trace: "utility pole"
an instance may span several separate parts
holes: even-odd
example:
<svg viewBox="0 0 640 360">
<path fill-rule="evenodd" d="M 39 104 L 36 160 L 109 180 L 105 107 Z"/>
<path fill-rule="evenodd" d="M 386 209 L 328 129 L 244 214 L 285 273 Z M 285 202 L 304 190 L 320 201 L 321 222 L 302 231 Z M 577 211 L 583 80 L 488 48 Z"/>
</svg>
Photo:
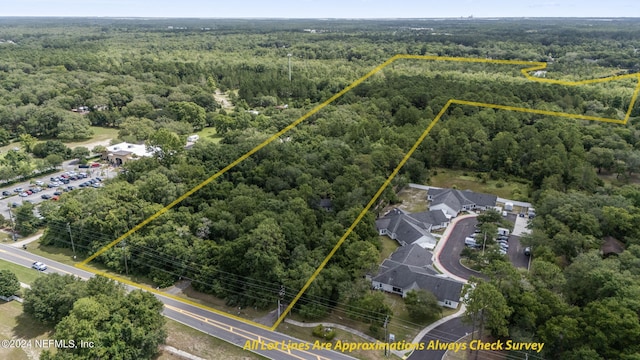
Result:
<svg viewBox="0 0 640 360">
<path fill-rule="evenodd" d="M 74 244 L 71 231 L 70 224 L 71 223 L 67 223 L 67 228 L 69 235 L 72 247 L 73 254 L 73 258 L 75 261 L 76 257 L 76 253 Z"/>
<path fill-rule="evenodd" d="M 123 241 L 123 254 L 125 266 L 126 275 L 128 276 L 128 266 L 127 262 L 126 245 L 126 241 Z"/>
<path fill-rule="evenodd" d="M 15 223 L 13 219 L 12 213 L 11 206 L 12 205 L 8 204 L 9 210 L 10 219 L 12 227 L 12 237 L 14 242 L 18 240 L 17 239 L 15 231 Z"/>
<path fill-rule="evenodd" d="M 483 246 L 482 255 L 484 256 L 485 249 L 486 243 L 486 231 L 485 229 L 484 235 Z"/>
<path fill-rule="evenodd" d="M 288 60 L 288 74 L 289 80 L 291 83 L 292 78 L 291 71 L 291 60 L 292 54 L 290 53 L 287 54 Z"/>
<path fill-rule="evenodd" d="M 281 285 L 279 292 L 278 303 L 278 319 L 280 318 L 281 314 L 281 301 L 285 295 L 285 289 L 284 285 Z"/>
<path fill-rule="evenodd" d="M 388 331 L 387 326 L 389 319 L 389 315 L 387 315 L 383 326 L 385 330 L 385 342 L 387 346 L 385 346 L 385 356 L 388 357 L 389 357 L 389 350 L 388 341 L 389 343 L 388 335 Z"/>
</svg>

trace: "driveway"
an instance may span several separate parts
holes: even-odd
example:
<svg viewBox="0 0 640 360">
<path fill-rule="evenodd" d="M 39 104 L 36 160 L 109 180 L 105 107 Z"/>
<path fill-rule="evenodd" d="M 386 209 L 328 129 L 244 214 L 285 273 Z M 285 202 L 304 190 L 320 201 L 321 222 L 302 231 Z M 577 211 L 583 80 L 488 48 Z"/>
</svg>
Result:
<svg viewBox="0 0 640 360">
<path fill-rule="evenodd" d="M 468 279 L 472 276 L 488 279 L 487 277 L 479 272 L 470 269 L 460 264 L 460 252 L 465 248 L 464 238 L 474 233 L 475 228 L 474 227 L 478 220 L 474 217 L 471 218 L 461 219 L 450 226 L 454 226 L 441 252 L 439 252 L 438 257 L 439 263 L 450 273 L 460 278 Z M 444 238 L 439 241 L 445 240 Z"/>
<path fill-rule="evenodd" d="M 419 342 L 424 343 L 425 350 L 416 350 L 407 358 L 410 360 L 441 360 L 446 350 L 426 350 L 431 340 L 435 343 L 438 339 L 442 343 L 449 343 L 454 342 L 463 337 L 472 331 L 472 327 L 470 325 L 462 323 L 462 317 L 457 317 L 438 326 L 425 335 Z"/>
</svg>

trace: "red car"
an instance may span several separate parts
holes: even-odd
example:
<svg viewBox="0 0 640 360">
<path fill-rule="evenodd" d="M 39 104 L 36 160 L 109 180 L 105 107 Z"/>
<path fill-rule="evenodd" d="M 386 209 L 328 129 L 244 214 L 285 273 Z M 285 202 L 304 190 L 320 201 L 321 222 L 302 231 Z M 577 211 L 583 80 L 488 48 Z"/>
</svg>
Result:
<svg viewBox="0 0 640 360">
<path fill-rule="evenodd" d="M 91 166 L 93 168 L 99 167 L 102 166 L 98 163 L 92 163 Z"/>
</svg>

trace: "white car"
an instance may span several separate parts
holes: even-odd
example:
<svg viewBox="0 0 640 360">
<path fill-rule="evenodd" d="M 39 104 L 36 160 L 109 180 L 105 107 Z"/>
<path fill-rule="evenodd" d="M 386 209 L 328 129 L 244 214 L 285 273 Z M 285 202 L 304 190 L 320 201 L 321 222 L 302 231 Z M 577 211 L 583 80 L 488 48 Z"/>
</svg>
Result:
<svg viewBox="0 0 640 360">
<path fill-rule="evenodd" d="M 40 262 L 35 262 L 32 264 L 32 268 L 41 271 L 45 271 L 47 268 L 48 267 L 44 264 Z"/>
</svg>

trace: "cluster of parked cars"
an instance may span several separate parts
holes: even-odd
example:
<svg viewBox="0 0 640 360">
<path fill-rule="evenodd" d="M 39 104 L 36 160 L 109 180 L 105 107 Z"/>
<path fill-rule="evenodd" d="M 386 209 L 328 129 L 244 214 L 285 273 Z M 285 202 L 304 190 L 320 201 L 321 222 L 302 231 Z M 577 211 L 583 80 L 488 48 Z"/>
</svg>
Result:
<svg viewBox="0 0 640 360">
<path fill-rule="evenodd" d="M 473 248 L 482 248 L 485 239 L 481 239 L 485 236 L 477 229 L 470 235 L 465 238 L 465 246 Z M 499 247 L 499 252 L 503 255 L 507 253 L 509 247 L 508 242 L 510 236 L 498 233 L 498 237 L 496 238 L 496 242 Z"/>
</svg>

